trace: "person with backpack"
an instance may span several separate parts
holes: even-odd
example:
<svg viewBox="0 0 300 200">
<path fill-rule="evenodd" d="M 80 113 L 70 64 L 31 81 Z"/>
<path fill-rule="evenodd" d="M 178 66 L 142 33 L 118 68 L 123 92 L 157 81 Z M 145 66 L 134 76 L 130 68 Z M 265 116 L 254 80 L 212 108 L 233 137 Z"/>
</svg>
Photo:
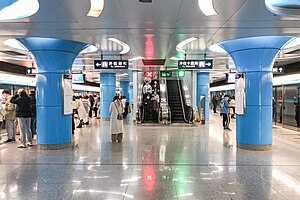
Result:
<svg viewBox="0 0 300 200">
<path fill-rule="evenodd" d="M 222 99 L 220 103 L 221 111 L 222 112 L 220 112 L 223 117 L 223 126 L 224 130 L 228 130 L 232 131 L 231 130 L 229 127 L 229 105 L 228 103 L 229 95 L 226 94 L 223 99 Z"/>
</svg>

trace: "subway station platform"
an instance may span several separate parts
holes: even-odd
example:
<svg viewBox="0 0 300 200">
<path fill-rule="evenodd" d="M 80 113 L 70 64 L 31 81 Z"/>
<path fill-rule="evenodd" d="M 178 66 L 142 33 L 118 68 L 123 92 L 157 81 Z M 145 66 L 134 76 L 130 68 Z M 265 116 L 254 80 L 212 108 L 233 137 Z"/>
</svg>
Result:
<svg viewBox="0 0 300 200">
<path fill-rule="evenodd" d="M 221 123 L 221 117 L 217 114 L 212 114 L 210 121 L 197 127 L 174 127 L 170 126 L 160 127 L 143 127 L 126 124 L 125 137 L 123 143 L 110 143 L 109 122 L 93 119 L 92 125 L 76 130 L 76 136 L 79 145 L 68 149 L 51 151 L 38 150 L 37 146 L 25 149 L 18 149 L 16 143 L 4 144 L 0 146 L 1 151 L 0 178 L 0 199 L 40 199 L 142 199 L 198 199 L 300 199 L 300 146 L 298 133 L 277 127 L 273 127 L 273 150 L 260 152 L 237 149 L 235 145 L 235 120 L 231 124 L 232 132 L 229 133 L 233 146 L 228 148 L 223 145 L 223 133 Z"/>
</svg>

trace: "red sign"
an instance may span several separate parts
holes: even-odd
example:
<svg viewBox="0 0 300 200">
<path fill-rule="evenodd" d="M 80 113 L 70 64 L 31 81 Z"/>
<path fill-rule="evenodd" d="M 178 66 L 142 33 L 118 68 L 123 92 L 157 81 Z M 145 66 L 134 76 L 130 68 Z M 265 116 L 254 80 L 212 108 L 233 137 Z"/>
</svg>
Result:
<svg viewBox="0 0 300 200">
<path fill-rule="evenodd" d="M 153 79 L 155 75 L 155 72 L 151 70 L 149 70 L 145 72 L 144 76 L 147 78 Z"/>
</svg>

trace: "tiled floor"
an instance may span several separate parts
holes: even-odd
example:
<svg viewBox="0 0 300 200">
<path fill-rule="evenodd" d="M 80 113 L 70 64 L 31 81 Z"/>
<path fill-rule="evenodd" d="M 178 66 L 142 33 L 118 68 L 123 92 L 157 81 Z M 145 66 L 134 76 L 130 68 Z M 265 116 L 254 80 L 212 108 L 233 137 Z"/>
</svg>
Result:
<svg viewBox="0 0 300 200">
<path fill-rule="evenodd" d="M 224 199 L 300 199 L 300 143 L 292 137 L 286 137 L 290 134 L 298 134 L 298 133 L 279 128 L 274 128 L 274 143 L 272 151 L 256 152 L 238 149 L 235 146 L 235 136 L 234 120 L 231 125 L 232 131 L 229 135 L 234 146 L 229 148 L 223 146 L 223 133 L 221 127 L 221 117 L 216 114 L 212 114 L 211 120 L 204 125 L 196 127 L 165 126 L 159 127 L 126 125 L 125 138 L 123 144 L 111 143 L 109 132 L 109 122 L 94 119 L 92 126 L 77 130 L 79 147 L 55 151 L 39 151 L 36 146 L 28 149 L 17 149 L 17 143 L 5 144 L 0 145 L 0 199 L 88 199 L 160 199 L 215 199 L 219 200 Z"/>
</svg>

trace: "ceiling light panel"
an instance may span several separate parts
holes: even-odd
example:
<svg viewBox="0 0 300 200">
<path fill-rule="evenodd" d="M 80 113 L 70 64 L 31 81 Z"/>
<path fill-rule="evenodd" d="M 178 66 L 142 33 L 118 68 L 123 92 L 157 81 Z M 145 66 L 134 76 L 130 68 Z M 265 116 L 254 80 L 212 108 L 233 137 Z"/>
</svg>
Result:
<svg viewBox="0 0 300 200">
<path fill-rule="evenodd" d="M 6 1 L 3 4 L 1 0 L 0 11 L 0 20 L 10 20 L 21 19 L 34 15 L 39 9 L 39 4 L 38 0 L 14 0 L 10 1 Z"/>
<path fill-rule="evenodd" d="M 189 38 L 181 42 L 176 46 L 176 49 L 178 52 L 185 53 L 187 52 L 183 49 L 186 44 L 187 46 L 187 44 L 196 40 L 198 39 L 194 37 L 190 37 L 192 38 Z"/>
<path fill-rule="evenodd" d="M 104 6 L 104 0 L 90 0 L 91 6 L 89 13 L 88 12 L 87 16 L 92 17 L 99 17 L 103 10 Z"/>
<path fill-rule="evenodd" d="M 217 13 L 214 8 L 213 5 L 213 0 L 198 0 L 199 7 L 202 12 L 207 16 L 210 16 L 217 15 Z"/>
<path fill-rule="evenodd" d="M 122 46 L 123 48 L 123 50 L 118 54 L 122 54 L 123 55 L 129 52 L 130 50 L 130 46 L 124 42 L 119 40 L 115 38 L 108 38 L 108 40 L 112 41 Z"/>
</svg>

